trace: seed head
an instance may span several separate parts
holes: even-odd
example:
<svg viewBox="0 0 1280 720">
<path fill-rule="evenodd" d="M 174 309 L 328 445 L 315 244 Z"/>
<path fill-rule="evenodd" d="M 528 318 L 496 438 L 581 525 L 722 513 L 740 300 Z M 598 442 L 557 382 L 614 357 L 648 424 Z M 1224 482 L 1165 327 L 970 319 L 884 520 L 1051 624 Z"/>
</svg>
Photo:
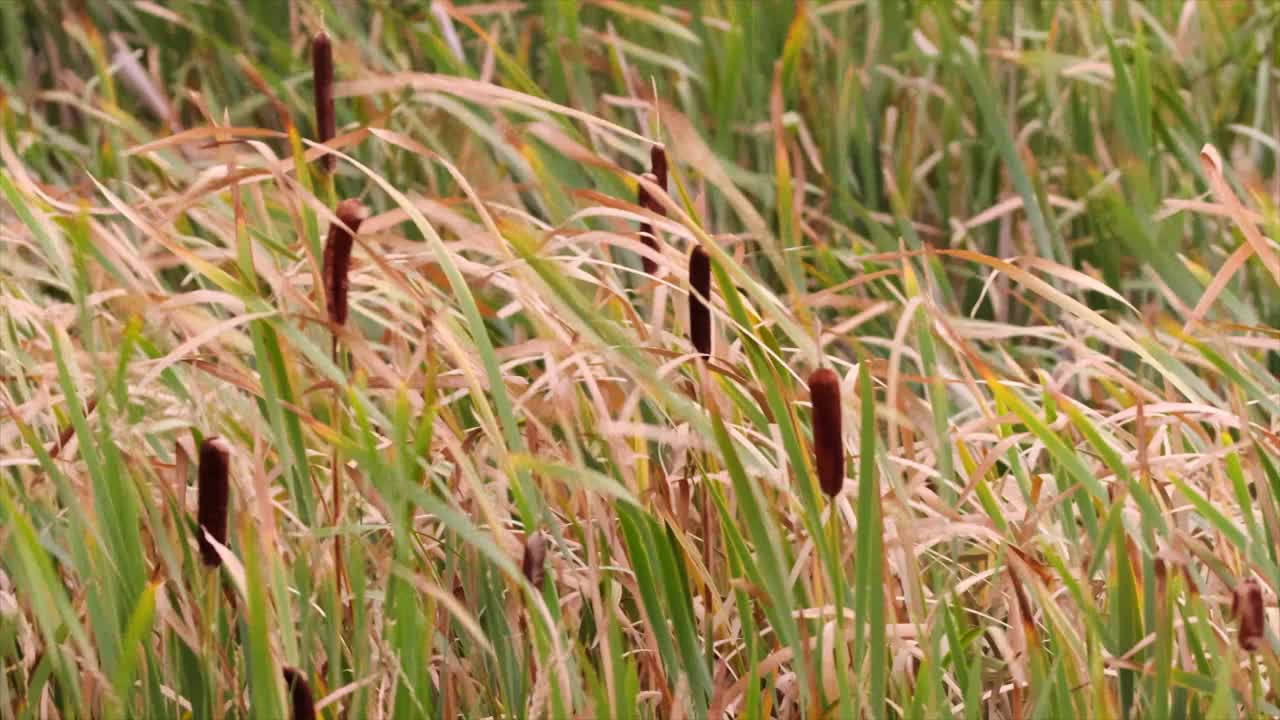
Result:
<svg viewBox="0 0 1280 720">
<path fill-rule="evenodd" d="M 335 212 L 339 222 L 331 224 L 324 249 L 323 272 L 329 321 L 336 326 L 344 325 L 348 315 L 348 296 L 350 261 L 353 243 L 353 233 L 357 232 L 368 212 L 358 199 L 348 199 L 340 202 Z"/>
<path fill-rule="evenodd" d="M 336 130 L 333 91 L 334 78 L 332 48 L 329 36 L 323 30 L 314 35 L 312 47 L 313 77 L 317 142 L 326 143 L 334 137 Z M 333 172 L 335 157 L 329 153 L 321 158 L 321 167 L 327 172 Z"/>
<path fill-rule="evenodd" d="M 661 206 L 653 200 L 643 183 L 637 183 L 637 205 L 644 209 L 657 213 L 661 213 Z M 653 251 L 658 251 L 657 237 L 652 223 L 645 221 L 640 224 L 640 240 Z M 656 272 L 657 263 L 647 255 L 642 257 L 643 266 L 645 273 L 651 275 Z M 645 173 L 642 178 L 656 184 L 657 180 L 652 173 Z"/>
<path fill-rule="evenodd" d="M 843 484 L 845 462 L 843 441 L 840 379 L 831 368 L 821 367 L 812 372 L 808 382 L 813 412 L 813 430 L 815 461 L 822 491 L 834 498 L 840 491 Z"/>
<path fill-rule="evenodd" d="M 650 151 L 651 168 L 649 173 L 644 174 L 643 178 L 652 182 L 665 192 L 667 191 L 668 167 L 664 146 L 659 145 L 653 145 Z M 638 185 L 637 204 L 643 208 L 661 216 L 666 217 L 666 210 L 663 204 L 656 199 L 642 185 Z M 656 251 L 658 247 L 657 235 L 651 223 L 644 222 L 641 226 L 641 240 L 648 246 Z M 652 275 L 656 270 L 656 263 L 646 256 L 643 260 L 645 273 Z"/>
<path fill-rule="evenodd" d="M 218 437 L 210 437 L 203 442 L 199 451 L 198 484 L 198 507 L 197 514 L 200 530 L 197 540 L 202 560 L 206 566 L 215 567 L 221 564 L 221 558 L 211 543 L 206 538 L 206 533 L 220 544 L 227 545 L 227 521 L 229 497 L 229 461 L 230 449 L 226 441 Z"/>
<path fill-rule="evenodd" d="M 1241 648 L 1248 652 L 1256 652 L 1261 648 L 1265 631 L 1265 605 L 1261 585 L 1255 578 L 1249 577 L 1242 581 L 1236 588 L 1233 599 L 1232 613 L 1239 622 L 1238 641 Z"/>
<path fill-rule="evenodd" d="M 527 537 L 524 548 L 522 562 L 522 571 L 527 580 L 536 588 L 541 590 L 545 574 L 545 560 L 547 543 L 545 534 L 539 531 L 531 534 Z"/>
<path fill-rule="evenodd" d="M 711 282 L 711 271 L 709 257 L 705 250 L 699 245 L 695 245 L 690 255 L 689 264 L 689 280 L 691 291 L 689 297 L 689 328 L 691 341 L 697 351 L 705 358 L 709 358 L 711 353 L 711 326 L 709 305 Z"/>
<path fill-rule="evenodd" d="M 289 693 L 292 712 L 291 716 L 292 720 L 315 720 L 316 714 L 314 700 L 309 684 L 304 673 L 296 668 L 286 666 L 282 670 L 286 685 Z"/>
<path fill-rule="evenodd" d="M 666 193 L 668 186 L 668 169 L 667 158 L 664 145 L 653 145 L 650 151 L 651 166 L 650 171 L 655 179 L 655 183 Z M 665 215 L 665 211 L 659 206 L 654 208 L 655 212 Z"/>
</svg>

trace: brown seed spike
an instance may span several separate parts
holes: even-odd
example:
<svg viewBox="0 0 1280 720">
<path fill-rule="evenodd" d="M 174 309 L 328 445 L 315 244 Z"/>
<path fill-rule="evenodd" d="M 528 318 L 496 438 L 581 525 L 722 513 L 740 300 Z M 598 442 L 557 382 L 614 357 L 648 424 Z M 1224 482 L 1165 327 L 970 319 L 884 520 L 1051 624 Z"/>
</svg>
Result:
<svg viewBox="0 0 1280 720">
<path fill-rule="evenodd" d="M 658 248 L 657 237 L 653 225 L 647 221 L 643 221 L 640 226 L 640 239 L 648 247 L 656 252 Z M 637 183 L 637 205 L 642 208 L 660 214 L 660 207 L 655 207 L 655 203 L 648 191 L 642 183 Z M 642 257 L 644 272 L 649 275 L 655 274 L 657 267 L 657 263 L 647 255 Z M 656 178 L 650 173 L 646 173 L 641 177 L 656 184 Z"/>
<path fill-rule="evenodd" d="M 282 670 L 287 689 L 289 693 L 292 710 L 291 720 L 315 720 L 316 713 L 313 695 L 308 682 L 304 673 L 298 669 L 285 666 Z"/>
<path fill-rule="evenodd" d="M 1247 652 L 1256 652 L 1261 648 L 1265 631 L 1265 605 L 1261 585 L 1255 578 L 1250 577 L 1244 580 L 1235 590 L 1232 607 L 1232 614 L 1237 618 L 1239 626 L 1238 641 L 1241 648 Z"/>
<path fill-rule="evenodd" d="M 314 37 L 312 47 L 313 77 L 317 141 L 323 143 L 330 141 L 336 133 L 336 127 L 333 92 L 334 73 L 331 41 L 326 32 L 320 31 Z M 328 153 L 321 158 L 321 167 L 327 172 L 333 172 L 336 157 Z"/>
<path fill-rule="evenodd" d="M 690 255 L 689 264 L 689 281 L 691 290 L 689 297 L 689 329 L 691 341 L 697 351 L 705 358 L 709 358 L 711 354 L 711 325 L 709 305 L 711 282 L 711 270 L 709 256 L 701 246 L 695 245 Z"/>
<path fill-rule="evenodd" d="M 522 571 L 526 579 L 536 588 L 541 591 L 545 574 L 545 560 L 547 545 L 546 536 L 541 532 L 536 532 L 528 536 L 524 548 L 522 562 Z"/>
<path fill-rule="evenodd" d="M 348 315 L 348 297 L 350 261 L 354 236 L 368 212 L 358 199 L 349 199 L 340 202 L 336 210 L 337 221 L 330 226 L 324 250 L 323 273 L 329 321 L 336 326 L 344 325 Z"/>
<path fill-rule="evenodd" d="M 215 567 L 221 564 L 221 558 L 212 544 L 206 538 L 206 533 L 220 544 L 227 545 L 227 521 L 229 497 L 229 463 L 230 449 L 227 443 L 219 437 L 210 437 L 201 444 L 199 452 L 198 481 L 198 502 L 197 517 L 200 530 L 197 540 L 202 560 L 206 566 Z"/>
<path fill-rule="evenodd" d="M 655 179 L 655 183 L 666 193 L 668 186 L 668 166 L 666 153 L 664 145 L 655 145 L 650 149 L 651 166 L 650 171 Z M 665 216 L 665 211 L 660 204 L 655 204 L 654 211 Z"/>
<path fill-rule="evenodd" d="M 842 426 L 841 390 L 839 377 L 831 368 L 821 367 L 812 373 L 808 382 L 813 412 L 813 430 L 815 459 L 821 487 L 824 492 L 834 498 L 842 489 L 845 466 Z"/>
</svg>

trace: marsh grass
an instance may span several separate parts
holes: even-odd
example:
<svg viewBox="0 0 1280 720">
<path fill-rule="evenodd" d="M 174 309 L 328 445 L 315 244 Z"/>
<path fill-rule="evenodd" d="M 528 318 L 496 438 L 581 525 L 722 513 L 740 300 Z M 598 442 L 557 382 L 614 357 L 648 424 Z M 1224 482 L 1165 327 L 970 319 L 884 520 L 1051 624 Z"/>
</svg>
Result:
<svg viewBox="0 0 1280 720">
<path fill-rule="evenodd" d="M 0 718 L 280 718 L 300 706 L 284 668 L 304 668 L 318 718 L 1248 717 L 1280 714 L 1275 697 L 1280 528 L 1280 292 L 1274 7 L 1251 3 L 654 2 L 434 3 L 257 2 L 63 3 L 0 3 Z M 224 438 L 233 490 L 216 568 L 204 568 L 204 437 Z M 337 198 L 358 198 L 369 211 L 350 241 L 339 316 L 325 233 L 347 225 Z M 691 356 L 684 316 L 691 286 L 717 331 L 714 357 Z M 325 31 L 332 60 L 332 131 L 312 62 L 313 37 Z M 839 405 L 812 404 L 806 374 L 820 367 Z M 641 222 L 663 241 L 642 260 Z M 656 192 L 641 197 L 636 172 L 649 169 Z"/>
</svg>

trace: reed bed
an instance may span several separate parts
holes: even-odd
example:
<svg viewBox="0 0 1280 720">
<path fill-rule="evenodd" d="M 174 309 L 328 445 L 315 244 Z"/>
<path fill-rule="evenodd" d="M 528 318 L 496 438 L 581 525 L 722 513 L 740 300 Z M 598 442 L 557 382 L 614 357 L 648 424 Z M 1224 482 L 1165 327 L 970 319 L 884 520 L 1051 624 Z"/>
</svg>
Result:
<svg viewBox="0 0 1280 720">
<path fill-rule="evenodd" d="M 1280 216 L 1274 8 L 1262 3 L 897 2 L 286 2 L 59 3 L 0 3 L 0 544 L 0 720 L 24 718 L 993 718 L 1221 718 L 1277 715 L 1280 506 Z"/>
</svg>

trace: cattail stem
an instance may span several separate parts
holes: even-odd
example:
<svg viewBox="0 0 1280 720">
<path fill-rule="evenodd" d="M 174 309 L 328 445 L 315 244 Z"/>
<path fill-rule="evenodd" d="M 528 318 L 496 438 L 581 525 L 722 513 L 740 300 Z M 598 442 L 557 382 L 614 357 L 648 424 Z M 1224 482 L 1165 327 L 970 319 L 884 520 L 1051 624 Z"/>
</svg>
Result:
<svg viewBox="0 0 1280 720">
<path fill-rule="evenodd" d="M 304 673 L 296 668 L 284 667 L 282 671 L 287 689 L 289 693 L 291 709 L 291 720 L 315 720 L 316 714 L 314 699 L 311 689 Z"/>
<path fill-rule="evenodd" d="M 336 133 L 336 125 L 333 94 L 334 72 L 331 40 L 326 32 L 320 31 L 314 37 L 312 45 L 313 78 L 315 107 L 316 135 L 317 142 L 326 143 L 333 139 Z M 320 160 L 320 165 L 326 173 L 332 173 L 335 166 L 335 156 L 326 153 Z"/>
<path fill-rule="evenodd" d="M 701 486 L 701 500 L 702 550 L 702 562 L 709 578 L 714 577 L 713 564 L 713 525 L 711 519 L 711 503 L 710 490 L 704 476 Z M 711 609 L 712 582 L 704 582 L 703 593 L 704 637 L 704 656 L 709 666 L 714 668 L 714 614 Z M 704 367 L 704 389 L 706 388 Z"/>
<path fill-rule="evenodd" d="M 829 368 L 823 367 L 815 370 L 811 375 L 808 382 L 813 412 L 813 436 L 815 461 L 821 488 L 825 493 L 834 498 L 842 489 L 845 465 L 842 425 L 841 391 L 839 376 Z"/>
<path fill-rule="evenodd" d="M 709 256 L 700 245 L 695 245 L 690 254 L 689 265 L 689 329 L 691 342 L 696 350 L 705 359 L 709 359 L 711 354 L 711 322 L 709 305 L 711 284 L 711 270 Z"/>
<path fill-rule="evenodd" d="M 221 565 L 221 557 L 208 539 L 210 537 L 219 544 L 227 545 L 227 521 L 229 497 L 229 445 L 219 437 L 210 437 L 201 444 L 199 451 L 198 484 L 198 506 L 197 513 L 199 529 L 197 541 L 202 561 L 208 568 Z"/>
<path fill-rule="evenodd" d="M 331 463 L 332 522 L 334 529 L 334 545 L 333 549 L 336 589 L 340 601 L 345 579 L 341 534 L 338 529 L 342 511 L 342 474 L 340 456 L 336 446 L 332 449 Z M 340 391 L 335 387 L 332 411 L 335 425 L 339 423 Z M 332 353 L 336 362 L 338 349 L 336 336 L 333 340 Z"/>
</svg>

